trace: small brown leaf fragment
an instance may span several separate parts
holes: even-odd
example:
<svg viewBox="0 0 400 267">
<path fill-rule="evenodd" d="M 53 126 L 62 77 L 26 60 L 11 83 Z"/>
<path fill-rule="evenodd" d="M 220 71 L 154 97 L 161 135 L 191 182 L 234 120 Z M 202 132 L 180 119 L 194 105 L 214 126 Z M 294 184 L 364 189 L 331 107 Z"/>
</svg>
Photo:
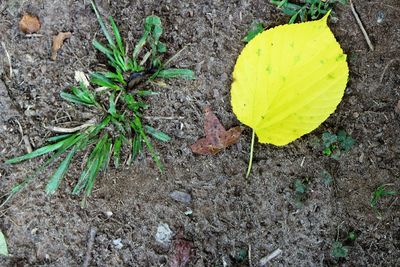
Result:
<svg viewBox="0 0 400 267">
<path fill-rule="evenodd" d="M 193 242 L 184 239 L 183 235 L 183 231 L 181 230 L 177 235 L 174 240 L 173 243 L 173 247 L 170 259 L 170 263 L 169 266 L 172 267 L 184 267 L 188 264 L 190 259 L 193 246 Z"/>
<path fill-rule="evenodd" d="M 51 60 L 55 61 L 57 58 L 57 53 L 58 51 L 61 47 L 65 39 L 70 38 L 72 34 L 70 33 L 72 32 L 59 32 L 58 35 L 54 36 L 53 37 L 53 42 L 51 52 Z"/>
<path fill-rule="evenodd" d="M 399 114 L 400 114 L 400 99 L 397 103 L 396 107 L 395 108 L 395 112 Z"/>
<path fill-rule="evenodd" d="M 39 19 L 37 16 L 26 13 L 25 12 L 19 23 L 19 27 L 22 32 L 26 34 L 30 34 L 35 33 L 40 30 L 41 24 Z"/>
<path fill-rule="evenodd" d="M 214 155 L 231 145 L 235 143 L 239 140 L 242 130 L 243 130 L 240 126 L 234 127 L 226 131 L 224 127 L 209 107 L 206 107 L 205 112 L 204 131 L 207 137 L 199 139 L 196 143 L 194 143 L 191 147 L 193 153 L 205 155 Z"/>
</svg>

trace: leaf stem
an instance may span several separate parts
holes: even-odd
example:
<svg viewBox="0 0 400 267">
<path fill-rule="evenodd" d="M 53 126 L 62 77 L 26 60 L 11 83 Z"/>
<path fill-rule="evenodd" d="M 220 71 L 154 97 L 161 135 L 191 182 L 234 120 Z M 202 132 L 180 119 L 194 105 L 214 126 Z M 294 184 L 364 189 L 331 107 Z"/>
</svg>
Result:
<svg viewBox="0 0 400 267">
<path fill-rule="evenodd" d="M 246 178 L 248 178 L 250 174 L 252 167 L 253 158 L 254 148 L 255 136 L 255 132 L 256 131 L 252 130 L 252 135 L 250 151 L 250 155 L 249 160 L 248 167 L 246 175 Z"/>
</svg>

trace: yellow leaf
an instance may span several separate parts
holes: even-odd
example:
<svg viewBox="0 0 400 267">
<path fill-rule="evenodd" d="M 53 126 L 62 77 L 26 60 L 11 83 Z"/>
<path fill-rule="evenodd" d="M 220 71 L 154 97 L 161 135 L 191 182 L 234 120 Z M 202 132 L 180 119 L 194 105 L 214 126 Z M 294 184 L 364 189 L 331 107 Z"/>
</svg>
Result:
<svg viewBox="0 0 400 267">
<path fill-rule="evenodd" d="M 240 121 L 254 130 L 260 142 L 283 146 L 310 132 L 316 128 L 333 113 L 343 96 L 348 78 L 348 66 L 346 60 L 346 56 L 327 25 L 328 14 L 320 20 L 309 22 L 279 26 L 268 30 L 258 35 L 247 44 L 238 58 L 233 73 L 233 81 L 231 91 L 231 99 L 233 111 Z"/>
</svg>

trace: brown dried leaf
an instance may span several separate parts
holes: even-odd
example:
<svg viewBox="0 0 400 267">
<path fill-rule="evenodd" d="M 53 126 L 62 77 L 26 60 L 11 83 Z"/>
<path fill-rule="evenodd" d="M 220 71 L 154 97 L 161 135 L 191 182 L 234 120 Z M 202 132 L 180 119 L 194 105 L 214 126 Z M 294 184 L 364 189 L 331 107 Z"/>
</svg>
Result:
<svg viewBox="0 0 400 267">
<path fill-rule="evenodd" d="M 40 30 L 41 24 L 39 18 L 36 16 L 28 14 L 29 13 L 24 13 L 24 14 L 19 23 L 19 27 L 22 32 L 26 34 L 30 34 L 35 33 Z"/>
<path fill-rule="evenodd" d="M 51 60 L 55 61 L 57 58 L 57 53 L 58 51 L 61 47 L 65 39 L 70 38 L 72 34 L 70 33 L 72 32 L 59 32 L 58 35 L 54 36 L 53 37 L 53 42 L 51 52 Z"/>
<path fill-rule="evenodd" d="M 186 240 L 183 236 L 183 232 L 181 231 L 182 232 L 178 233 L 176 238 L 173 242 L 173 245 L 172 254 L 170 258 L 170 267 L 184 267 L 188 264 L 190 259 L 193 246 L 193 242 Z"/>
<path fill-rule="evenodd" d="M 194 143 L 191 147 L 193 153 L 205 155 L 215 155 L 223 149 L 237 142 L 240 137 L 242 130 L 243 130 L 240 126 L 234 127 L 226 131 L 224 127 L 209 107 L 206 107 L 205 111 L 205 115 L 204 130 L 207 137 L 199 139 L 196 143 Z"/>
</svg>

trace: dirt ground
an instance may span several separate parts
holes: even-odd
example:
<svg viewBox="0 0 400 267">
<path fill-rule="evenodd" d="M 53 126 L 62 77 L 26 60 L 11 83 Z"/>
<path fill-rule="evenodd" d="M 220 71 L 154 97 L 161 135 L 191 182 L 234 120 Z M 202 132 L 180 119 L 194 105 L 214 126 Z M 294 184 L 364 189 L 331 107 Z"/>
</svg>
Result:
<svg viewBox="0 0 400 267">
<path fill-rule="evenodd" d="M 215 156 L 200 156 L 192 154 L 189 146 L 203 135 L 203 109 L 209 104 L 227 128 L 239 124 L 231 110 L 230 101 L 231 73 L 237 57 L 244 44 L 241 40 L 254 20 L 263 22 L 269 27 L 285 23 L 289 19 L 266 0 L 254 1 L 244 0 L 124 1 L 98 1 L 100 12 L 106 16 L 113 15 L 130 48 L 140 35 L 145 17 L 153 13 L 161 18 L 165 29 L 163 40 L 168 44 L 170 56 L 187 45 L 176 66 L 195 69 L 197 78 L 193 81 L 169 80 L 159 95 L 149 100 L 152 107 L 146 115 L 155 117 L 149 122 L 174 137 L 170 143 L 156 145 L 167 168 L 161 175 L 147 154 L 132 165 L 121 170 L 111 170 L 97 180 L 94 192 L 86 208 L 80 208 L 80 198 L 70 195 L 71 187 L 81 167 L 78 162 L 54 197 L 45 196 L 44 189 L 50 171 L 46 171 L 36 179 L 5 208 L 0 211 L 0 229 L 7 238 L 10 256 L 0 258 L 0 266 L 81 266 L 86 257 L 90 229 L 96 229 L 90 266 L 168 266 L 174 245 L 161 245 L 155 238 L 159 224 L 167 224 L 174 234 L 181 232 L 193 245 L 189 266 L 258 266 L 261 259 L 278 249 L 283 252 L 269 262 L 270 266 L 400 266 L 400 203 L 397 197 L 384 198 L 380 206 L 380 217 L 370 206 L 371 193 L 380 185 L 389 184 L 392 189 L 400 190 L 400 114 L 394 110 L 400 98 L 400 4 L 399 0 L 369 1 L 353 0 L 375 47 L 375 51 L 370 51 L 348 6 L 336 6 L 338 20 L 329 24 L 348 56 L 350 77 L 344 98 L 334 114 L 316 130 L 285 147 L 256 144 L 253 173 L 249 180 L 244 179 L 250 141 L 251 130 L 245 130 L 239 143 Z M 20 127 L 35 147 L 40 147 L 51 133 L 43 127 L 70 121 L 84 121 L 89 114 L 61 100 L 59 93 L 74 84 L 74 72 L 78 70 L 86 72 L 98 69 L 103 59 L 90 44 L 95 36 L 101 36 L 97 21 L 88 1 L 36 0 L 32 1 L 2 0 L 0 6 L 0 50 L 0 192 L 4 194 L 43 160 L 39 159 L 12 166 L 4 166 L 4 160 L 25 153 L 25 146 L 21 139 Z M 323 155 L 314 142 L 326 131 L 336 132 L 343 128 L 356 140 L 356 144 L 338 160 Z M 26 10 L 41 18 L 42 27 L 36 36 L 27 37 L 18 30 L 18 21 Z M 52 36 L 61 31 L 72 31 L 72 37 L 64 43 L 56 62 L 49 60 Z M 302 204 L 298 204 L 293 182 L 308 177 L 308 192 Z M 333 244 L 337 239 L 349 247 L 348 257 L 338 260 L 331 256 Z M 192 200 L 187 203 L 176 201 L 169 194 L 176 190 L 190 194 Z M 320 174 L 324 170 L 332 175 L 334 183 L 326 186 Z M 351 230 L 358 236 L 354 242 L 344 242 Z M 11 78 L 5 48 L 10 55 L 12 67 Z"/>
</svg>

